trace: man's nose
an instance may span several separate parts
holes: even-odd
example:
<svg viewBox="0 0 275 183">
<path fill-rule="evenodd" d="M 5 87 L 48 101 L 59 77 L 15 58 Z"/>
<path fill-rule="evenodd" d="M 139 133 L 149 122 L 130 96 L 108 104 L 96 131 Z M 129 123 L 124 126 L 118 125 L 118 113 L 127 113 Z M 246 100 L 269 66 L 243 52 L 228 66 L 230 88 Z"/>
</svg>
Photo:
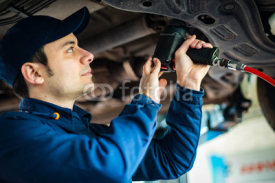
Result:
<svg viewBox="0 0 275 183">
<path fill-rule="evenodd" d="M 83 54 L 81 59 L 81 63 L 84 65 L 89 64 L 93 61 L 94 57 L 95 56 L 91 53 L 83 49 L 82 50 Z"/>
</svg>

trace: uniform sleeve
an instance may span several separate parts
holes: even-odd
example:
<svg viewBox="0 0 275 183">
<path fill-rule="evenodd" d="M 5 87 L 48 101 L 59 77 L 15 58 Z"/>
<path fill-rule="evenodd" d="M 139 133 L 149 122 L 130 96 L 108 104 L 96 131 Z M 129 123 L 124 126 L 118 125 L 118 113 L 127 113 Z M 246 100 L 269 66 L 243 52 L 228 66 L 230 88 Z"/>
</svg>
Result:
<svg viewBox="0 0 275 183">
<path fill-rule="evenodd" d="M 143 180 L 172 179 L 178 178 L 192 168 L 195 158 L 199 139 L 202 113 L 201 111 L 202 103 L 203 89 L 200 91 L 196 91 L 181 87 L 182 86 L 177 85 L 177 89 L 168 111 L 166 120 L 169 127 L 162 139 L 153 139 L 148 149 L 144 158 L 132 178 L 134 181 Z"/>
<path fill-rule="evenodd" d="M 55 131 L 50 127 L 35 118 L 32 120 L 26 117 L 20 117 L 0 118 L 0 179 L 9 182 L 110 182 L 114 183 L 119 182 L 125 182 L 130 179 L 140 163 L 145 154 L 155 130 L 156 126 L 155 118 L 160 107 L 160 105 L 149 100 L 149 98 L 143 95 L 137 95 L 130 104 L 127 104 L 119 116 L 113 120 L 109 129 L 108 133 L 104 133 L 96 138 L 90 140 L 86 135 L 68 134 L 62 134 Z"/>
</svg>

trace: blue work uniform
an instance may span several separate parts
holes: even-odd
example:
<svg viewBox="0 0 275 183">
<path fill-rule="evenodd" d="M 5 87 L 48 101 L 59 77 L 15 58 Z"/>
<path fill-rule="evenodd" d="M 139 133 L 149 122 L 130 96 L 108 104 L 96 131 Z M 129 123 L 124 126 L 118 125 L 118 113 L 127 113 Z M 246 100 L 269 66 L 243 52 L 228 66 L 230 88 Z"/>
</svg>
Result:
<svg viewBox="0 0 275 183">
<path fill-rule="evenodd" d="M 0 182 L 28 183 L 33 182 L 86 182 L 105 183 L 128 182 L 132 180 L 142 180 L 175 179 L 190 170 L 194 161 L 200 133 L 201 111 L 203 91 L 196 91 L 181 87 L 177 84 L 177 89 L 169 108 L 166 119 L 169 129 L 161 139 L 152 138 L 156 128 L 156 116 L 161 106 L 143 94 L 136 95 L 130 104 L 127 104 L 119 116 L 111 121 L 110 126 L 95 124 L 91 124 L 91 115 L 80 108 L 74 105 L 73 110 L 35 99 L 23 98 L 19 106 L 21 112 L 10 112 L 0 115 Z M 56 112 L 60 115 L 60 119 L 56 119 Z"/>
</svg>

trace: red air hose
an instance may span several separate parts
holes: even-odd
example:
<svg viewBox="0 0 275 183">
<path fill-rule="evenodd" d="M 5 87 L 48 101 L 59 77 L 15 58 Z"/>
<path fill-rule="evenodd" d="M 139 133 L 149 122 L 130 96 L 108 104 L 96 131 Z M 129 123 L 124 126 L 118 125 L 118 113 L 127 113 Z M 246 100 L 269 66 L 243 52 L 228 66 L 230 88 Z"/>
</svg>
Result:
<svg viewBox="0 0 275 183">
<path fill-rule="evenodd" d="M 274 79 L 259 71 L 250 67 L 246 66 L 245 65 L 244 71 L 254 74 L 266 81 L 275 87 L 275 81 Z"/>
</svg>

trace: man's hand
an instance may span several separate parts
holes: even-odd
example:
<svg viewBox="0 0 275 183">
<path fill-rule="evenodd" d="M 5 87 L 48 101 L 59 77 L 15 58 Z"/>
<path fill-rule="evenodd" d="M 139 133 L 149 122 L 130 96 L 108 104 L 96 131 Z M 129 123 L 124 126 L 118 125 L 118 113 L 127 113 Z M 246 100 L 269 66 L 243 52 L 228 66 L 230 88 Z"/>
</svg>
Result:
<svg viewBox="0 0 275 183">
<path fill-rule="evenodd" d="M 194 64 L 192 60 L 190 58 L 186 53 L 189 48 L 190 47 L 198 49 L 202 48 L 202 47 L 206 48 L 210 48 L 214 47 L 209 43 L 205 43 L 204 41 L 197 40 L 195 35 L 191 36 L 190 35 L 187 39 L 176 52 L 175 55 L 175 62 L 177 77 L 177 82 L 180 86 L 195 90 L 200 90 L 200 85 L 202 80 L 208 71 L 210 67 L 211 66 L 199 64 Z"/>
<path fill-rule="evenodd" d="M 162 72 L 160 72 L 161 63 L 158 59 L 154 58 L 154 59 L 152 63 L 152 57 L 150 57 L 144 65 L 143 68 L 143 72 L 142 77 L 140 81 L 140 93 L 144 94 L 151 98 L 153 100 L 158 103 L 160 102 L 160 96 L 165 88 L 167 84 L 167 81 L 164 79 L 159 80 L 159 78 L 162 74 Z M 154 62 L 155 66 L 153 68 L 153 63 Z"/>
</svg>

